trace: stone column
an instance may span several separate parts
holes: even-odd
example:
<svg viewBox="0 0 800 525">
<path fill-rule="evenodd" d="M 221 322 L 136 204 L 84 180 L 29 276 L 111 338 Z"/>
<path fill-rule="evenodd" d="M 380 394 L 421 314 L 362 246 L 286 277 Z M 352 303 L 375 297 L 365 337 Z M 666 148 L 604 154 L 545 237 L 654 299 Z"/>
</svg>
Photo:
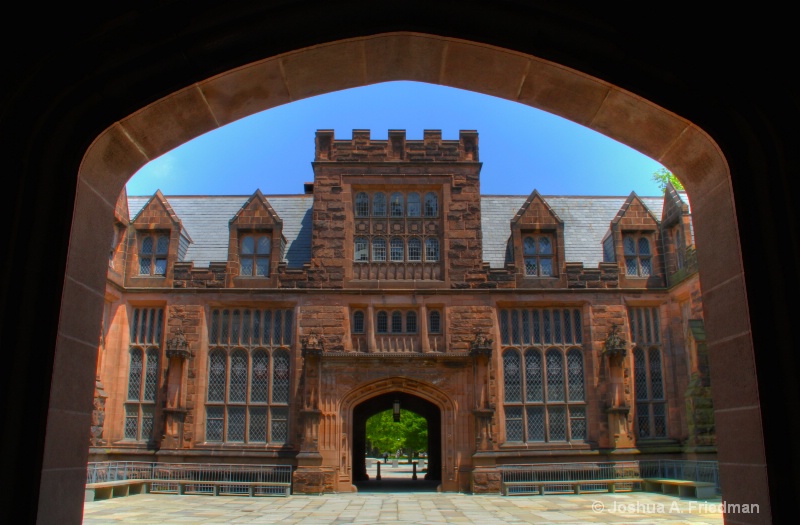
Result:
<svg viewBox="0 0 800 525">
<path fill-rule="evenodd" d="M 472 410 L 475 423 L 475 452 L 473 456 L 473 469 L 471 479 L 471 489 L 473 493 L 499 493 L 501 489 L 501 475 L 492 452 L 493 448 L 492 423 L 495 412 L 494 406 L 489 402 L 489 370 L 493 346 L 493 340 L 487 337 L 477 329 L 473 340 L 470 345 L 470 352 L 473 362 L 474 405 Z"/>
<path fill-rule="evenodd" d="M 373 353 L 377 351 L 377 345 L 375 335 L 375 329 L 374 308 L 372 304 L 367 306 L 366 325 L 366 329 L 368 352 Z"/>
<path fill-rule="evenodd" d="M 428 315 L 426 306 L 424 304 L 420 306 L 420 327 L 421 349 L 423 353 L 431 353 L 430 344 L 428 326 Z"/>
<path fill-rule="evenodd" d="M 627 357 L 627 343 L 620 337 L 618 325 L 612 324 L 606 340 L 604 344 L 603 355 L 607 360 L 609 371 L 609 389 L 606 412 L 608 417 L 608 423 L 611 445 L 615 448 L 630 448 L 634 446 L 635 442 L 628 423 L 628 416 L 630 412 L 630 407 L 627 402 L 624 390 L 626 355 Z"/>
</svg>

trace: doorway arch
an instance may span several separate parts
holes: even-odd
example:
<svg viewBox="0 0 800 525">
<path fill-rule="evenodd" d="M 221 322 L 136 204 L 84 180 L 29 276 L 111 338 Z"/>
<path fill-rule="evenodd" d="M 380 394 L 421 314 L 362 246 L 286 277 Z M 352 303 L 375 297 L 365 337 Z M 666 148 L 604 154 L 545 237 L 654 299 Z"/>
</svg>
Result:
<svg viewBox="0 0 800 525">
<path fill-rule="evenodd" d="M 728 380 L 715 382 L 720 456 L 722 463 L 723 495 L 727 501 L 753 502 L 753 493 L 726 481 L 746 476 L 758 485 L 757 493 L 762 509 L 769 506 L 761 420 L 740 245 L 727 162 L 715 143 L 699 127 L 643 99 L 600 80 L 532 56 L 479 43 L 416 33 L 394 33 L 346 40 L 300 50 L 250 64 L 189 87 L 156 102 L 111 126 L 94 141 L 81 162 L 59 326 L 48 418 L 50 431 L 45 438 L 41 490 L 56 487 L 59 467 L 79 467 L 85 456 L 72 457 L 65 463 L 60 451 L 66 446 L 79 446 L 83 438 L 79 425 L 69 422 L 76 411 L 86 415 L 85 401 L 91 398 L 91 384 L 72 385 L 75 369 L 93 368 L 94 358 L 84 346 L 95 341 L 104 290 L 104 255 L 112 234 L 101 226 L 111 223 L 116 196 L 130 176 L 147 161 L 204 132 L 247 115 L 297 98 L 384 80 L 420 80 L 472 90 L 514 100 L 560 115 L 595 129 L 662 162 L 682 179 L 693 203 L 701 278 L 703 282 L 712 370 Z M 741 356 L 732 364 L 727 354 Z"/>
<path fill-rule="evenodd" d="M 427 473 L 419 476 L 428 481 L 441 482 L 442 474 L 442 420 L 440 407 L 430 401 L 413 393 L 400 390 L 380 394 L 363 401 L 353 407 L 352 422 L 352 478 L 354 483 L 368 481 L 367 471 L 364 451 L 366 450 L 366 423 L 369 418 L 386 410 L 391 410 L 394 402 L 398 401 L 401 407 L 416 413 L 426 419 L 428 427 L 427 464 Z"/>
</svg>

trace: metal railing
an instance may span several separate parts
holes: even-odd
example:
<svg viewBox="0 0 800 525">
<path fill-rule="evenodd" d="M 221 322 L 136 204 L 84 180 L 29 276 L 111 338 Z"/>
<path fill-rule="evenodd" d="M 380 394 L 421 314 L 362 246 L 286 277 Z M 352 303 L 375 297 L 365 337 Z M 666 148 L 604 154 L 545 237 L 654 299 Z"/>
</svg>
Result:
<svg viewBox="0 0 800 525">
<path fill-rule="evenodd" d="M 641 473 L 643 478 L 657 478 L 714 483 L 716 493 L 721 494 L 719 478 L 719 469 L 717 461 L 677 460 L 640 460 L 639 462 Z"/>
<path fill-rule="evenodd" d="M 268 495 L 289 495 L 291 491 L 292 465 L 207 464 L 203 463 L 159 463 L 137 462 L 94 462 L 87 465 L 87 485 L 130 480 L 149 480 L 151 492 L 185 494 Z"/>
<path fill-rule="evenodd" d="M 501 466 L 503 493 L 508 494 L 537 491 L 543 494 L 552 493 L 574 492 L 576 483 L 582 492 L 609 491 L 609 480 L 614 480 L 614 490 L 625 491 L 641 489 L 641 479 L 638 461 L 621 461 L 619 462 L 592 462 L 537 464 L 533 465 L 509 465 Z"/>
<path fill-rule="evenodd" d="M 87 470 L 87 484 L 100 483 L 140 479 L 151 479 L 153 463 L 145 462 L 118 461 L 120 462 L 96 462 L 88 463 Z"/>
</svg>

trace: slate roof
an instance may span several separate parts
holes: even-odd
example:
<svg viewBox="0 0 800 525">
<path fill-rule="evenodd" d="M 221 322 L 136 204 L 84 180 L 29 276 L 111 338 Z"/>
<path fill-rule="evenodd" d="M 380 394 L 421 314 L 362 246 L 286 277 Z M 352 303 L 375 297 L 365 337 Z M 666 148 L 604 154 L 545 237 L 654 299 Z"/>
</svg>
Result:
<svg viewBox="0 0 800 525">
<path fill-rule="evenodd" d="M 229 222 L 251 196 L 166 196 L 168 201 L 194 242 L 189 246 L 184 261 L 194 261 L 196 268 L 207 267 L 210 262 L 226 261 L 228 256 Z M 313 201 L 313 195 L 290 195 L 272 196 L 266 195 L 267 199 L 275 211 L 283 221 L 283 234 L 287 242 L 284 254 L 284 259 L 290 268 L 298 268 L 310 260 L 311 246 L 311 208 Z M 151 197 L 128 196 L 128 202 L 131 218 L 135 216 Z"/>
<path fill-rule="evenodd" d="M 193 241 L 186 252 L 185 261 L 194 261 L 196 268 L 207 267 L 210 262 L 226 261 L 228 253 L 228 223 L 251 195 L 243 196 L 166 196 L 167 199 Z M 542 196 L 565 223 L 565 254 L 567 262 L 583 262 L 586 267 L 596 267 L 602 260 L 602 241 L 609 229 L 609 225 L 628 196 Z M 283 222 L 283 232 L 287 242 L 284 258 L 290 268 L 298 268 L 311 259 L 311 209 L 314 195 L 266 195 L 267 199 Z M 503 268 L 505 260 L 511 220 L 529 196 L 488 196 L 481 196 L 483 247 L 483 260 L 493 268 Z M 134 218 L 151 196 L 128 196 L 129 214 Z M 657 218 L 662 216 L 663 197 L 640 197 Z"/>
</svg>

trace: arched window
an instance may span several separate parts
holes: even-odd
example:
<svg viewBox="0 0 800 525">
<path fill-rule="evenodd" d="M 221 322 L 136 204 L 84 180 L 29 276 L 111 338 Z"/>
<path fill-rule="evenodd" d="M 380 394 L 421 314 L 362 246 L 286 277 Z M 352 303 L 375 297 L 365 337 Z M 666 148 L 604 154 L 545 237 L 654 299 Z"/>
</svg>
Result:
<svg viewBox="0 0 800 525">
<path fill-rule="evenodd" d="M 240 262 L 240 275 L 245 276 L 259 276 L 264 277 L 269 275 L 269 256 L 271 252 L 271 240 L 269 236 L 265 235 L 253 235 L 249 234 L 241 237 L 239 258 Z"/>
<path fill-rule="evenodd" d="M 417 316 L 416 312 L 412 311 L 408 311 L 406 314 L 406 332 L 411 333 L 417 333 Z"/>
<path fill-rule="evenodd" d="M 429 319 L 429 333 L 436 334 L 441 333 L 441 313 L 437 310 L 431 310 L 428 315 Z"/>
<path fill-rule="evenodd" d="M 546 235 L 539 235 L 537 236 L 526 236 L 523 240 L 523 244 L 525 271 L 526 276 L 533 276 L 548 277 L 553 275 L 553 254 L 552 241 L 550 237 Z"/>
<path fill-rule="evenodd" d="M 392 314 L 392 322 L 391 331 L 394 333 L 400 333 L 403 331 L 402 322 L 402 314 L 398 311 L 394 311 Z"/>
<path fill-rule="evenodd" d="M 139 275 L 147 275 L 162 276 L 166 274 L 168 250 L 169 246 L 169 237 L 164 234 L 159 234 L 145 234 L 142 238 L 139 253 Z"/>
<path fill-rule="evenodd" d="M 355 217 L 369 217 L 369 195 L 365 192 L 360 192 L 356 195 L 355 204 Z"/>
<path fill-rule="evenodd" d="M 354 312 L 353 317 L 353 332 L 358 334 L 365 333 L 364 312 L 359 310 L 359 311 Z"/>
<path fill-rule="evenodd" d="M 373 208 L 372 215 L 376 217 L 385 217 L 387 213 L 387 207 L 386 198 L 385 194 L 381 192 L 376 192 L 373 197 Z"/>
<path fill-rule="evenodd" d="M 425 254 L 425 258 L 426 262 L 437 262 L 439 259 L 439 242 L 437 238 L 427 238 L 425 242 L 426 249 Z"/>
<path fill-rule="evenodd" d="M 212 320 L 216 319 L 220 326 L 209 326 L 209 332 L 231 333 L 231 342 L 226 338 L 217 344 L 222 346 L 209 351 L 206 414 L 206 442 L 256 443 L 283 443 L 286 438 L 288 413 L 285 406 L 288 402 L 289 382 L 290 377 L 288 352 L 279 346 L 291 344 L 293 316 L 291 310 L 260 310 L 252 309 L 218 310 L 211 311 Z"/>
<path fill-rule="evenodd" d="M 390 258 L 391 262 L 404 262 L 404 244 L 402 239 L 398 237 L 393 237 L 390 242 Z"/>
<path fill-rule="evenodd" d="M 421 242 L 419 238 L 411 238 L 408 242 L 408 261 L 413 262 L 418 262 L 422 260 Z"/>
<path fill-rule="evenodd" d="M 548 327 L 552 334 L 561 333 L 560 342 L 544 351 L 537 347 L 530 347 L 521 352 L 515 347 L 503 350 L 504 361 L 503 380 L 505 397 L 504 402 L 507 441 L 536 442 L 546 442 L 581 441 L 586 439 L 585 379 L 582 352 L 580 348 L 567 346 L 575 341 L 575 334 L 576 310 L 546 309 L 506 309 L 500 311 L 501 333 L 514 332 L 515 319 L 520 339 L 516 344 L 524 346 L 541 342 L 543 321 L 549 318 Z M 502 337 L 502 344 L 506 345 L 515 340 L 513 333 Z M 569 338 L 565 335 L 569 323 Z"/>
<path fill-rule="evenodd" d="M 421 203 L 420 196 L 417 192 L 413 192 L 408 194 L 407 207 L 408 205 L 408 217 L 420 217 L 421 213 Z"/>
<path fill-rule="evenodd" d="M 369 257 L 367 241 L 366 237 L 356 237 L 354 243 L 354 261 L 359 262 L 369 262 Z"/>
<path fill-rule="evenodd" d="M 378 311 L 376 318 L 376 333 L 388 333 L 388 314 L 384 311 Z"/>
<path fill-rule="evenodd" d="M 623 244 L 626 266 L 626 275 L 631 276 L 647 277 L 652 275 L 652 260 L 651 245 L 649 239 L 643 234 L 629 234 L 624 236 L 623 240 Z"/>
<path fill-rule="evenodd" d="M 372 260 L 375 262 L 386 262 L 386 240 L 383 238 L 374 238 L 372 241 Z"/>
<path fill-rule="evenodd" d="M 403 196 L 400 192 L 396 192 L 391 195 L 390 200 L 390 217 L 402 217 L 404 210 Z"/>
<path fill-rule="evenodd" d="M 425 195 L 424 206 L 425 204 L 425 217 L 434 217 L 438 216 L 438 198 L 436 194 L 432 192 L 430 192 Z"/>
</svg>

